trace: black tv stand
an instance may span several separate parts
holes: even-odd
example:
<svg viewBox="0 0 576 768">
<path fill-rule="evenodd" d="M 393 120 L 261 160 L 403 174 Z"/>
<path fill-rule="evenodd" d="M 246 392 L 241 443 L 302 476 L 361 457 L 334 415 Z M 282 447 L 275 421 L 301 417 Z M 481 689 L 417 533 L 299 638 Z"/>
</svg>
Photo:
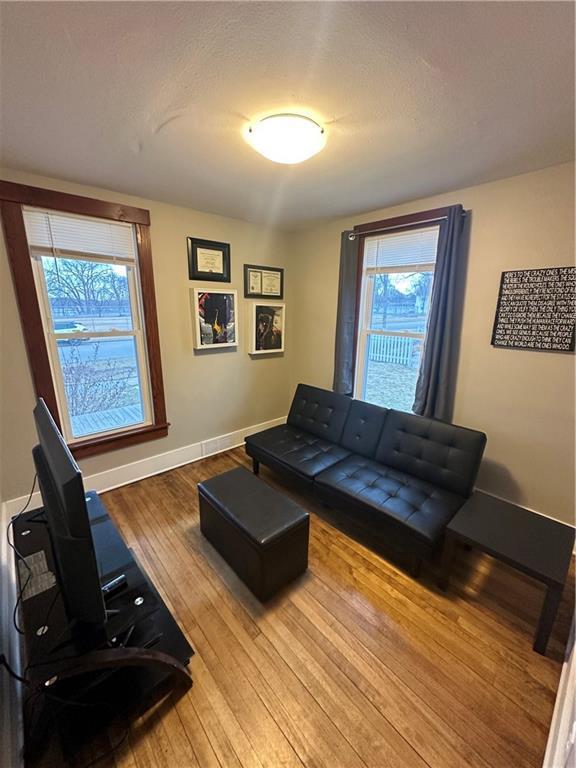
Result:
<svg viewBox="0 0 576 768">
<path fill-rule="evenodd" d="M 87 495 L 94 545 L 103 587 L 123 575 L 121 588 L 106 595 L 106 623 L 97 627 L 70 622 L 59 586 L 48 530 L 40 510 L 33 510 L 14 519 L 13 526 L 15 548 L 25 558 L 36 555 L 35 569 L 42 571 L 45 557 L 46 572 L 29 581 L 20 601 L 21 624 L 24 630 L 24 652 L 23 675 L 29 683 L 25 692 L 25 749 L 29 756 L 39 753 L 55 718 L 64 754 L 72 752 L 117 716 L 126 716 L 144 710 L 174 685 L 184 692 L 193 684 L 186 666 L 194 652 L 132 550 L 127 547 L 97 494 L 91 490 Z M 28 578 L 27 568 L 17 564 L 20 589 L 24 589 Z"/>
<path fill-rule="evenodd" d="M 101 586 L 101 590 L 104 600 L 110 599 L 118 592 L 122 589 L 127 586 L 127 580 L 126 575 L 123 573 L 108 581 Z"/>
</svg>

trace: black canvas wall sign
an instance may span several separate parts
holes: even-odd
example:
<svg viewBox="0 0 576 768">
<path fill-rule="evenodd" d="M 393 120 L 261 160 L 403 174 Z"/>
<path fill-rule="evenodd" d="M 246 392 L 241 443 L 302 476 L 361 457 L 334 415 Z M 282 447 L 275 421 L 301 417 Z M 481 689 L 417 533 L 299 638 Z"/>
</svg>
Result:
<svg viewBox="0 0 576 768">
<path fill-rule="evenodd" d="M 492 337 L 492 345 L 499 347 L 554 351 L 575 351 L 576 301 L 576 267 L 557 267 L 542 269 L 507 271 L 502 273 L 498 302 Z"/>
</svg>

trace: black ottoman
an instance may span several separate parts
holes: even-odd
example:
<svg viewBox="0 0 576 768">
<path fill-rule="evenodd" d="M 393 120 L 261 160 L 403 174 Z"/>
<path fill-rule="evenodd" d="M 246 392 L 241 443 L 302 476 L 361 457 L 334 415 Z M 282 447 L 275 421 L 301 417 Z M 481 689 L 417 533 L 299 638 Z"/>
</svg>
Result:
<svg viewBox="0 0 576 768">
<path fill-rule="evenodd" d="M 237 468 L 198 484 L 201 531 L 260 601 L 265 601 L 281 588 L 307 569 L 309 529 L 309 514 L 297 504 L 270 487 L 244 468 Z"/>
</svg>

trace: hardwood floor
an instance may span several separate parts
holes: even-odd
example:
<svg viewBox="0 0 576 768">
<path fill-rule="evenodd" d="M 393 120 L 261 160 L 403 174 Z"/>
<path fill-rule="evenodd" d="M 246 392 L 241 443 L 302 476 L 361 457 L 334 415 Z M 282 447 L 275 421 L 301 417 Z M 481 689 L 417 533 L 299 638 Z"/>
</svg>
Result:
<svg viewBox="0 0 576 768">
<path fill-rule="evenodd" d="M 290 494 L 312 512 L 309 572 L 263 607 L 199 533 L 196 483 L 248 461 L 240 448 L 104 494 L 104 501 L 127 541 L 147 569 L 196 651 L 190 666 L 195 686 L 183 696 L 172 695 L 131 724 L 122 746 L 97 765 L 125 767 L 216 768 L 341 768 L 463 768 L 529 768 L 541 766 L 574 598 L 574 564 L 546 658 L 532 652 L 532 637 L 543 593 L 539 584 L 484 556 L 462 550 L 451 591 L 446 595 L 436 589 L 434 573 L 426 569 L 417 582 L 399 566 L 376 555 L 329 523 L 329 513 L 306 496 L 295 494 L 264 466 L 261 470 L 262 479 Z M 123 736 L 122 723 L 76 758 L 75 765 L 82 766 Z M 58 750 L 54 744 L 41 765 L 59 765 Z"/>
</svg>

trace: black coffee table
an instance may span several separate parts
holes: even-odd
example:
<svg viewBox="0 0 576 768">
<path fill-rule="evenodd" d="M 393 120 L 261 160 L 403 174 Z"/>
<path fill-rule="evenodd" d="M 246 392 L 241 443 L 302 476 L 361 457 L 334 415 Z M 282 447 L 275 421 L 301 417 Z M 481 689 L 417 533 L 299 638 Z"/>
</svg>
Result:
<svg viewBox="0 0 576 768">
<path fill-rule="evenodd" d="M 542 582 L 547 586 L 533 647 L 539 654 L 545 654 L 564 586 L 573 550 L 575 535 L 574 528 L 510 503 L 476 491 L 457 513 L 447 528 L 443 555 L 441 585 L 444 589 L 448 587 L 456 544 L 461 542 L 479 549 Z"/>
</svg>

